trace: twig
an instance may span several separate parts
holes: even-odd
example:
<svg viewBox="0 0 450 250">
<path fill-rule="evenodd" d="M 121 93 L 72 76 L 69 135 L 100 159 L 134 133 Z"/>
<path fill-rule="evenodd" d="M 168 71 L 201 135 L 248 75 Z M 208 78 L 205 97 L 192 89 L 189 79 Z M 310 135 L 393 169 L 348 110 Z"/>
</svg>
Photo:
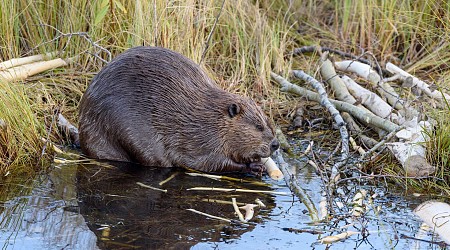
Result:
<svg viewBox="0 0 450 250">
<path fill-rule="evenodd" d="M 206 54 L 208 47 L 209 49 L 209 44 L 216 27 L 218 20 L 222 12 L 225 2 L 225 0 L 223 0 L 222 3 L 221 7 L 218 14 L 215 19 L 215 21 L 211 30 L 205 43 L 205 46 L 203 51 L 202 54 L 199 64 L 201 64 Z"/>
<path fill-rule="evenodd" d="M 245 223 L 246 222 L 247 222 L 244 218 L 243 214 L 240 211 L 238 206 L 236 202 L 236 198 L 233 197 L 232 199 L 232 203 L 234 210 L 238 217 L 240 221 Z"/>
<path fill-rule="evenodd" d="M 166 179 L 160 182 L 159 181 L 159 186 L 161 186 L 173 179 L 178 173 L 177 171 L 176 173 L 174 173 Z"/>
<path fill-rule="evenodd" d="M 326 233 L 324 231 L 309 229 L 304 229 L 288 228 L 282 228 L 282 230 L 290 232 L 299 233 L 303 233 L 318 234 L 322 234 Z"/>
<path fill-rule="evenodd" d="M 78 36 L 83 38 L 94 47 L 100 49 L 100 50 L 105 52 L 108 56 L 108 60 L 106 60 L 102 58 L 97 54 L 92 54 L 94 57 L 100 60 L 105 63 L 107 63 L 112 60 L 112 55 L 110 51 L 103 47 L 98 44 L 91 39 L 87 32 L 81 32 L 65 33 L 61 31 L 53 26 L 48 24 L 39 24 L 40 26 L 44 26 L 49 27 L 54 30 L 59 34 L 51 40 L 40 44 L 31 49 L 30 52 L 43 45 L 54 42 L 62 37 L 67 37 L 71 38 L 73 36 Z"/>
<path fill-rule="evenodd" d="M 201 201 L 213 203 L 222 204 L 232 205 L 234 203 L 231 201 L 220 200 L 214 199 L 205 199 L 207 198 L 201 200 Z M 237 202 L 237 205 L 242 206 L 246 205 L 245 203 L 241 203 Z"/>
<path fill-rule="evenodd" d="M 252 181 L 243 179 L 235 178 L 227 176 L 218 175 L 206 174 L 202 173 L 186 172 L 187 175 L 198 177 L 203 177 L 212 179 L 217 180 L 225 180 L 238 182 L 245 183 L 250 183 L 254 185 L 264 186 L 268 186 L 268 184 L 266 183 L 261 182 L 257 181 Z"/>
<path fill-rule="evenodd" d="M 167 193 L 167 190 L 163 189 L 161 189 L 147 185 L 140 182 L 136 182 L 136 184 L 142 187 L 154 190 L 163 192 Z"/>
<path fill-rule="evenodd" d="M 289 188 L 300 200 L 306 207 L 308 209 L 310 216 L 313 221 L 319 221 L 319 219 L 317 209 L 309 196 L 305 191 L 305 190 L 298 185 L 298 181 L 296 177 L 291 173 L 290 173 L 288 165 L 284 160 L 280 151 L 281 150 L 276 150 L 274 153 L 277 162 L 282 172 L 283 172 L 285 181 Z"/>
<path fill-rule="evenodd" d="M 264 208 L 267 206 L 258 198 L 256 198 L 255 201 L 258 205 L 260 207 Z"/>
<path fill-rule="evenodd" d="M 341 136 L 342 146 L 341 153 L 342 153 L 340 161 L 336 163 L 332 170 L 332 176 L 331 180 L 333 180 L 335 175 L 339 168 L 346 164 L 348 158 L 349 150 L 349 137 L 345 122 L 339 112 L 335 107 L 330 101 L 324 88 L 323 85 L 311 76 L 300 70 L 293 70 L 294 76 L 305 81 L 310 84 L 319 93 L 320 97 L 320 104 L 326 108 L 334 119 L 336 123 L 339 128 Z"/>
<path fill-rule="evenodd" d="M 289 193 L 283 192 L 274 191 L 260 190 L 240 189 L 219 188 L 212 187 L 196 187 L 187 189 L 189 191 L 212 191 L 231 192 L 236 192 L 255 193 L 265 193 L 270 194 L 285 195 L 289 195 Z"/>
<path fill-rule="evenodd" d="M 428 243 L 435 244 L 439 246 L 440 247 L 445 248 L 450 245 L 443 241 L 433 241 L 422 239 L 417 238 L 405 235 L 406 234 L 400 234 L 400 238 L 405 239 L 409 239 L 423 242 Z"/>
<path fill-rule="evenodd" d="M 202 212 L 199 211 L 194 209 L 186 209 L 186 210 L 199 214 L 203 215 L 207 217 L 220 220 L 225 221 L 231 223 L 232 221 L 232 220 L 221 217 L 216 216 L 212 215 Z"/>
<path fill-rule="evenodd" d="M 360 160 L 364 160 L 366 157 L 370 155 L 377 150 L 387 142 L 391 140 L 396 134 L 399 131 L 405 128 L 404 126 L 400 126 L 395 129 L 395 130 L 391 132 L 382 139 L 384 140 L 382 140 L 360 157 Z"/>
</svg>

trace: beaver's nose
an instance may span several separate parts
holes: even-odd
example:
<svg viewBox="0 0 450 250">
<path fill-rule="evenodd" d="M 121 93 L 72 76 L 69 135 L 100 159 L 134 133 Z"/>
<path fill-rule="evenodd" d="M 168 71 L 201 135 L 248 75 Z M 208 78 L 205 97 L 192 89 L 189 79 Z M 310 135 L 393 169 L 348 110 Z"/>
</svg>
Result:
<svg viewBox="0 0 450 250">
<path fill-rule="evenodd" d="M 280 145 L 277 139 L 274 139 L 270 144 L 271 153 L 272 153 L 278 149 Z"/>
</svg>

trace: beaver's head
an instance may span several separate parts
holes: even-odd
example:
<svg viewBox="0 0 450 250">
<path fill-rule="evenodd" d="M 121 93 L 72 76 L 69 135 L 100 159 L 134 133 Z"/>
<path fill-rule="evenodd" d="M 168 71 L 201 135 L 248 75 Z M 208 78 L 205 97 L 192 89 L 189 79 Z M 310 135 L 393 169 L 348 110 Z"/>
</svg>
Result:
<svg viewBox="0 0 450 250">
<path fill-rule="evenodd" d="M 240 97 L 229 102 L 224 112 L 226 117 L 221 131 L 223 140 L 224 153 L 230 158 L 237 163 L 249 164 L 255 162 L 260 162 L 262 158 L 268 157 L 279 147 L 279 143 L 275 137 L 274 127 L 267 117 L 253 100 Z"/>
</svg>

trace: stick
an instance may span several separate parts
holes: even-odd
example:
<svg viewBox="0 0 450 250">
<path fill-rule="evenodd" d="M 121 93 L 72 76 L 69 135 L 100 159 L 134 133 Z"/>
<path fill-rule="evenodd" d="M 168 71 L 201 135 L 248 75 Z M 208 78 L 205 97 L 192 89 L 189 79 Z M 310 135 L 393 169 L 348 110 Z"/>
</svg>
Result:
<svg viewBox="0 0 450 250">
<path fill-rule="evenodd" d="M 56 52 L 51 52 L 44 54 L 40 54 L 26 57 L 18 58 L 14 58 L 4 62 L 0 63 L 0 71 L 14 67 L 26 64 L 34 63 L 35 62 L 42 61 L 46 59 L 51 58 L 57 55 L 58 52 L 54 51 Z"/>
<path fill-rule="evenodd" d="M 373 147 L 374 146 L 378 143 L 378 141 L 363 134 L 361 128 L 356 123 L 351 116 L 346 112 L 344 112 L 341 114 L 347 125 L 347 126 L 351 132 L 355 132 L 363 143 L 363 144 L 369 148 Z"/>
<path fill-rule="evenodd" d="M 435 99 L 441 100 L 445 98 L 446 100 L 450 100 L 450 95 L 444 93 L 437 90 L 433 90 L 433 91 L 429 88 L 430 86 L 416 77 L 410 74 L 391 63 L 387 63 L 386 65 L 386 69 L 390 72 L 394 74 L 398 74 L 403 77 L 407 77 L 405 78 L 411 77 L 412 79 L 413 87 L 415 86 L 422 90 L 427 95 Z"/>
<path fill-rule="evenodd" d="M 312 45 L 314 46 L 304 46 L 300 48 L 295 48 L 293 51 L 293 55 L 297 55 L 299 54 L 315 52 L 315 51 L 320 52 L 330 52 L 334 54 L 336 54 L 344 58 L 349 58 L 353 60 L 361 62 L 365 64 L 372 65 L 370 61 L 363 58 L 364 54 L 358 56 L 338 50 L 329 48 L 329 47 L 316 46 Z M 382 70 L 378 65 L 374 65 L 372 66 L 376 68 L 377 72 L 382 72 Z"/>
<path fill-rule="evenodd" d="M 360 157 L 360 160 L 364 160 L 366 158 L 370 155 L 377 150 L 387 142 L 391 140 L 395 135 L 397 132 L 405 128 L 403 127 L 405 126 L 399 126 L 397 129 L 391 132 L 387 135 L 386 134 L 385 138 L 378 143 L 364 154 Z"/>
<path fill-rule="evenodd" d="M 321 60 L 322 64 L 320 67 L 320 71 L 323 78 L 331 87 L 337 100 L 343 101 L 354 105 L 357 101 L 350 93 L 342 79 L 338 76 L 333 66 L 332 62 L 328 59 L 326 59 L 327 54 L 325 54 L 321 56 Z"/>
<path fill-rule="evenodd" d="M 282 172 L 283 172 L 285 181 L 289 188 L 300 200 L 307 208 L 309 212 L 310 216 L 313 221 L 319 221 L 318 213 L 316 208 L 310 197 L 307 194 L 304 189 L 299 186 L 297 178 L 292 174 L 290 173 L 288 165 L 284 160 L 280 151 L 281 150 L 276 150 L 274 154 Z"/>
<path fill-rule="evenodd" d="M 167 190 L 163 189 L 161 189 L 147 185 L 140 182 L 136 182 L 136 184 L 142 187 L 154 190 L 163 192 L 167 193 Z"/>
<path fill-rule="evenodd" d="M 242 206 L 238 208 L 247 211 L 245 212 L 244 221 L 247 222 L 251 220 L 253 218 L 254 214 L 254 208 L 259 206 L 255 204 L 247 204 L 244 206 Z"/>
<path fill-rule="evenodd" d="M 371 124 L 389 132 L 394 130 L 399 126 L 391 122 L 369 113 L 351 104 L 336 100 L 329 99 L 331 103 L 333 103 L 338 110 L 348 112 L 359 120 L 369 124 Z M 320 102 L 320 96 L 314 92 L 293 84 L 288 81 L 284 78 L 272 72 L 271 71 L 271 76 L 275 81 L 281 85 L 281 92 L 288 92 L 305 97 L 316 102 Z"/>
<path fill-rule="evenodd" d="M 4 71 L 0 71 L 0 78 L 6 81 L 10 81 L 23 80 L 29 77 L 42 72 L 52 69 L 68 65 L 71 62 L 75 59 L 75 57 L 64 60 L 59 58 L 48 61 L 35 62 L 33 63 L 15 67 L 8 69 Z"/>
<path fill-rule="evenodd" d="M 157 185 L 161 186 L 173 179 L 178 173 L 179 172 L 175 173 L 174 173 L 166 179 L 158 183 L 160 184 Z"/>
<path fill-rule="evenodd" d="M 236 202 L 236 198 L 233 197 L 232 199 L 232 203 L 234 210 L 238 217 L 240 221 L 245 223 L 246 222 L 247 222 L 244 218 L 243 214 L 240 211 L 238 206 Z"/>
<path fill-rule="evenodd" d="M 340 131 L 342 144 L 341 154 L 341 161 L 338 165 L 344 165 L 348 157 L 349 151 L 349 137 L 347 129 L 344 121 L 338 110 L 335 107 L 330 101 L 324 88 L 321 83 L 309 75 L 302 71 L 294 70 L 293 72 L 294 76 L 305 81 L 310 84 L 316 89 L 320 96 L 320 104 L 328 110 L 331 115 L 334 119 Z M 338 167 L 340 166 L 335 166 Z"/>
<path fill-rule="evenodd" d="M 264 162 L 264 165 L 268 174 L 273 180 L 278 180 L 276 181 L 283 179 L 283 174 L 278 167 L 271 157 L 267 157 L 269 158 L 262 158 L 261 161 Z"/>
<path fill-rule="evenodd" d="M 371 66 L 357 61 L 346 60 L 341 62 L 335 62 L 336 68 L 342 71 L 350 72 L 358 74 L 361 77 L 367 80 L 372 83 L 379 93 L 388 100 L 389 104 L 391 104 L 395 109 L 399 110 L 403 109 L 403 102 L 399 96 L 393 88 L 387 83 L 381 81 L 381 77 L 376 71 L 372 70 Z"/>
<path fill-rule="evenodd" d="M 232 221 L 232 220 L 221 217 L 215 216 L 202 212 L 199 211 L 194 209 L 186 209 L 186 210 L 199 214 L 203 215 L 210 218 L 221 220 L 231 223 Z"/>
<path fill-rule="evenodd" d="M 185 190 L 192 191 L 212 191 L 231 192 L 235 192 L 254 193 L 265 193 L 270 194 L 285 195 L 289 195 L 288 193 L 284 192 L 271 191 L 263 190 L 259 190 L 239 189 L 234 189 L 224 188 L 204 187 L 193 187 L 195 188 L 190 188 Z"/>
</svg>

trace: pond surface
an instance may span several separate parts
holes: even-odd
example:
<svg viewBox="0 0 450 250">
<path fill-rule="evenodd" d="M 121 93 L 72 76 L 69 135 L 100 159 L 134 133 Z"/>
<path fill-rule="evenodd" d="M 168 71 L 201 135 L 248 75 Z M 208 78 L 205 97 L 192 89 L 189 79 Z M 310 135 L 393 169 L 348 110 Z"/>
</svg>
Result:
<svg viewBox="0 0 450 250">
<path fill-rule="evenodd" d="M 261 179 L 248 177 L 243 181 L 217 180 L 198 176 L 189 176 L 185 170 L 141 167 L 128 164 L 87 162 L 83 164 L 57 164 L 49 174 L 40 176 L 34 181 L 32 192 L 0 203 L 0 245 L 5 249 L 216 249 L 438 249 L 438 245 L 425 241 L 441 241 L 430 233 L 418 231 L 422 223 L 411 211 L 424 200 L 413 197 L 404 197 L 384 188 L 361 184 L 341 185 L 338 191 L 348 194 L 348 204 L 358 190 L 363 189 L 375 197 L 366 204 L 367 213 L 359 218 L 350 218 L 347 203 L 328 224 L 312 224 L 305 206 L 291 195 L 284 181 L 274 181 L 265 176 Z M 193 209 L 213 215 L 236 220 L 233 208 L 229 203 L 234 196 L 239 203 L 253 203 L 257 197 L 265 204 L 266 208 L 255 208 L 255 215 L 249 224 L 231 223 L 209 218 L 186 209 Z M 290 160 L 291 165 L 295 168 L 302 187 L 306 189 L 314 204 L 319 204 L 322 181 L 304 162 Z M 285 192 L 290 195 L 276 194 L 205 191 L 186 190 L 194 187 L 233 188 Z M 320 243 L 318 239 L 347 230 L 365 232 L 328 246 Z M 150 189 L 138 183 L 167 190 L 166 192 Z M 423 242 L 408 237 L 421 238 Z M 311 234 L 320 230 L 323 234 Z M 159 185 L 170 177 L 169 182 Z"/>
</svg>

